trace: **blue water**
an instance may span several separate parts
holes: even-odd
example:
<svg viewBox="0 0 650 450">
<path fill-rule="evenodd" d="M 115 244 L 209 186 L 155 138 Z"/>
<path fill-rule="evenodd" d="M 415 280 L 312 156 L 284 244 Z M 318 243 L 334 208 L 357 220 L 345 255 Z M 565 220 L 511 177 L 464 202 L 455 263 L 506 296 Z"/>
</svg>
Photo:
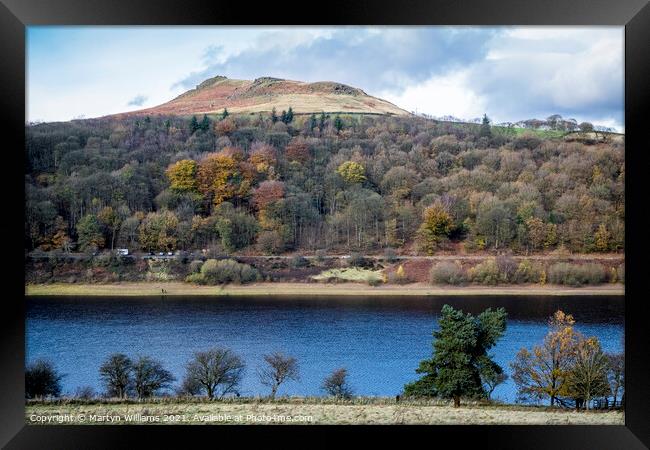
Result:
<svg viewBox="0 0 650 450">
<path fill-rule="evenodd" d="M 27 298 L 26 348 L 28 361 L 41 357 L 49 358 L 65 376 L 63 380 L 63 392 L 71 394 L 79 387 L 89 385 L 102 392 L 97 369 L 108 355 L 115 352 L 157 357 L 181 382 L 185 364 L 193 352 L 217 346 L 227 346 L 239 354 L 248 366 L 240 391 L 242 395 L 266 394 L 268 389 L 260 384 L 256 374 L 264 353 L 283 351 L 299 360 L 301 379 L 281 386 L 279 395 L 321 395 L 320 386 L 323 378 L 338 367 L 347 367 L 355 395 L 393 396 L 401 392 L 404 384 L 419 378 L 415 371 L 420 360 L 431 356 L 432 332 L 442 305 L 446 303 L 469 312 L 478 313 L 488 307 L 504 307 L 509 315 L 506 333 L 491 352 L 498 363 L 509 373 L 509 364 L 521 347 L 530 347 L 540 342 L 547 332 L 546 319 L 557 309 L 574 314 L 579 332 L 598 337 L 605 351 L 622 351 L 624 297 L 575 297 L 503 297 L 397 298 L 385 297 L 333 299 L 329 298 L 294 299 L 284 298 L 188 298 L 178 297 L 156 298 Z M 516 400 L 515 385 L 510 379 L 495 390 L 493 397 L 509 403 Z"/>
</svg>

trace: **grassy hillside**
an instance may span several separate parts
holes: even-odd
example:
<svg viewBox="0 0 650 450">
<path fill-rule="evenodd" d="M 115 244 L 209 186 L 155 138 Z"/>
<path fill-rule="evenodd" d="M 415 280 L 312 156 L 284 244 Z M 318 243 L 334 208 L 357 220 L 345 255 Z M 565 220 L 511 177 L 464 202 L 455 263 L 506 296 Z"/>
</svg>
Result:
<svg viewBox="0 0 650 450">
<path fill-rule="evenodd" d="M 195 88 L 162 105 L 126 114 L 127 115 L 153 115 L 162 114 L 169 115 L 212 114 L 222 113 L 224 109 L 236 114 L 269 113 L 275 108 L 279 113 L 290 108 L 296 113 L 304 113 L 336 112 L 407 115 L 408 112 L 387 101 L 368 95 L 359 89 L 335 82 L 320 82 L 310 83 L 266 77 L 250 80 L 237 80 L 219 76 L 204 81 Z"/>
</svg>

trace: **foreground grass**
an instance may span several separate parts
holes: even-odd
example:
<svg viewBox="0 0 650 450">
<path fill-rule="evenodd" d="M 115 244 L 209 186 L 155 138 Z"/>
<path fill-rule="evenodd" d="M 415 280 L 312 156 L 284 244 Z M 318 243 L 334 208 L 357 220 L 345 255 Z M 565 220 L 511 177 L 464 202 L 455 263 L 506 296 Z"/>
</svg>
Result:
<svg viewBox="0 0 650 450">
<path fill-rule="evenodd" d="M 29 403 L 26 408 L 26 423 L 31 424 L 141 424 L 145 423 L 162 424 L 419 424 L 442 425 L 465 424 L 514 424 L 529 425 L 534 424 L 557 425 L 567 424 L 624 425 L 624 413 L 620 411 L 580 411 L 506 405 L 478 405 L 455 408 L 451 406 L 418 402 L 370 401 L 365 403 L 357 401 L 329 402 L 305 399 L 288 399 L 271 402 L 256 401 L 218 402 L 195 401 L 108 403 Z"/>
<path fill-rule="evenodd" d="M 406 285 L 381 285 L 374 287 L 364 284 L 351 282 L 334 284 L 306 283 L 257 283 L 245 285 L 203 286 L 180 282 L 122 282 L 106 284 L 71 284 L 59 283 L 26 285 L 25 294 L 30 296 L 160 296 L 163 288 L 167 295 L 199 296 L 282 295 L 353 296 L 383 296 L 387 295 L 410 296 L 497 295 L 624 295 L 624 286 L 619 284 L 607 284 L 576 288 L 572 287 L 549 285 L 485 286 L 433 286 L 423 283 L 414 283 Z"/>
</svg>

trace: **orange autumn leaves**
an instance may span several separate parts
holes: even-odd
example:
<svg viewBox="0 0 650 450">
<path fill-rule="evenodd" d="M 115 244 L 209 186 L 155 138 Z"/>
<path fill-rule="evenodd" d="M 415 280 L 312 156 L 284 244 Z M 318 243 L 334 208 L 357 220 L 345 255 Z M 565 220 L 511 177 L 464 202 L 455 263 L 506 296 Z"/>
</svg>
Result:
<svg viewBox="0 0 650 450">
<path fill-rule="evenodd" d="M 165 172 L 170 182 L 170 187 L 173 191 L 187 193 L 197 193 L 208 199 L 216 206 L 224 202 L 241 200 L 252 194 L 252 203 L 260 210 L 284 196 L 284 183 L 274 180 L 277 161 L 275 149 L 267 145 L 259 145 L 251 150 L 250 155 L 246 159 L 242 150 L 234 147 L 227 147 L 218 152 L 208 154 L 198 162 L 193 160 L 182 160 L 170 165 Z M 253 189 L 255 182 L 260 182 L 258 189 Z"/>
</svg>

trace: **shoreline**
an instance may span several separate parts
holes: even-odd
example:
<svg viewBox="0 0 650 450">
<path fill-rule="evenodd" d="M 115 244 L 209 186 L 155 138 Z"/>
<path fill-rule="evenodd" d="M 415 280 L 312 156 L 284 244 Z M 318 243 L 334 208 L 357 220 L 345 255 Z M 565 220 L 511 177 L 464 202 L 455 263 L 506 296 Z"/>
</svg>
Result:
<svg viewBox="0 0 650 450">
<path fill-rule="evenodd" d="M 471 296 L 556 296 L 605 295 L 624 296 L 625 286 L 618 284 L 607 284 L 583 287 L 571 287 L 556 285 L 480 286 L 432 286 L 425 283 L 414 283 L 407 285 L 386 285 L 373 287 L 359 283 L 341 283 L 337 284 L 266 282 L 243 285 L 205 286 L 194 285 L 180 282 L 124 282 L 105 284 L 71 284 L 61 283 L 25 285 L 25 296 L 171 296 L 244 296 L 248 295 L 263 296 L 456 296 L 460 295 Z M 163 295 L 162 288 L 166 291 Z"/>
</svg>

